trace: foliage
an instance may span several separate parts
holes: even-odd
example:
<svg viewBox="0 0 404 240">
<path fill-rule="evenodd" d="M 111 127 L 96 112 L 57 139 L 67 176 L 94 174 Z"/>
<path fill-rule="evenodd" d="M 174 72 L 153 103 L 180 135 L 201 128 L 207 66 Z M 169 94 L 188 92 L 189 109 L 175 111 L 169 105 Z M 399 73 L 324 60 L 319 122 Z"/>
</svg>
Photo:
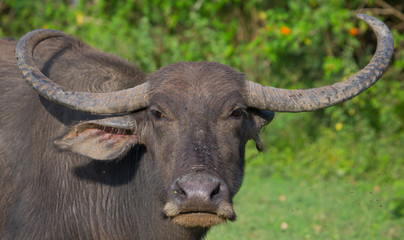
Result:
<svg viewBox="0 0 404 240">
<path fill-rule="evenodd" d="M 288 114 L 279 114 L 262 135 L 266 150 L 259 155 L 250 143 L 247 150 L 247 165 L 264 169 L 268 174 L 285 178 L 302 178 L 314 180 L 345 178 L 370 181 L 374 184 L 391 184 L 393 191 L 388 207 L 392 217 L 402 218 L 404 214 L 404 62 L 403 7 L 400 1 L 389 1 L 391 9 L 387 3 L 381 0 L 370 1 L 308 0 L 272 1 L 259 0 L 171 1 L 166 0 L 134 1 L 80 0 L 58 1 L 2 0 L 0 4 L 0 36 L 10 36 L 18 38 L 28 31 L 39 28 L 49 28 L 61 30 L 78 37 L 93 46 L 116 54 L 136 63 L 139 67 L 150 73 L 163 66 L 180 61 L 215 61 L 227 64 L 245 73 L 250 80 L 277 87 L 292 88 L 310 88 L 341 81 L 367 64 L 375 48 L 375 38 L 367 25 L 354 17 L 357 12 L 364 12 L 378 16 L 392 28 L 396 47 L 394 60 L 381 81 L 354 99 L 334 107 L 312 113 Z M 380 15 L 387 12 L 391 15 Z"/>
</svg>

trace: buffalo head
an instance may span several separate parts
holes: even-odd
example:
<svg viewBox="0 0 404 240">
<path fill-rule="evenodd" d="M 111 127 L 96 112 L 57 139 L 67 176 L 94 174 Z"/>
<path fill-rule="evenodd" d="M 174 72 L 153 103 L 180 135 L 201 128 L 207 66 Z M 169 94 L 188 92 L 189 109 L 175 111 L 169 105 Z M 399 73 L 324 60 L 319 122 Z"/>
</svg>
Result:
<svg viewBox="0 0 404 240">
<path fill-rule="evenodd" d="M 236 218 L 232 203 L 232 199 L 240 187 L 243 177 L 245 144 L 250 139 L 256 140 L 258 150 L 262 148 L 258 135 L 261 128 L 272 120 L 275 112 L 293 112 L 312 111 L 328 107 L 345 101 L 357 95 L 371 86 L 379 79 L 387 67 L 393 52 L 393 38 L 387 27 L 377 19 L 364 15 L 358 15 L 371 26 L 377 35 L 378 45 L 375 55 L 365 68 L 341 82 L 319 88 L 303 90 L 291 90 L 272 88 L 248 81 L 244 75 L 230 67 L 212 62 L 185 62 L 169 65 L 148 76 L 145 82 L 132 88 L 108 93 L 77 92 L 69 90 L 46 77 L 35 65 L 33 57 L 33 50 L 38 43 L 48 38 L 59 37 L 71 38 L 60 32 L 51 30 L 38 30 L 27 34 L 20 41 L 16 50 L 17 62 L 24 79 L 41 95 L 46 99 L 74 110 L 86 112 L 102 116 L 93 120 L 81 122 L 74 126 L 62 137 L 54 142 L 59 148 L 98 160 L 119 160 L 127 155 L 135 145 L 142 145 L 146 147 L 147 160 L 152 168 L 148 172 L 150 179 L 144 179 L 146 188 L 149 181 L 156 181 L 159 189 L 152 189 L 161 204 L 160 212 L 163 218 L 184 227 L 209 227 Z"/>
</svg>

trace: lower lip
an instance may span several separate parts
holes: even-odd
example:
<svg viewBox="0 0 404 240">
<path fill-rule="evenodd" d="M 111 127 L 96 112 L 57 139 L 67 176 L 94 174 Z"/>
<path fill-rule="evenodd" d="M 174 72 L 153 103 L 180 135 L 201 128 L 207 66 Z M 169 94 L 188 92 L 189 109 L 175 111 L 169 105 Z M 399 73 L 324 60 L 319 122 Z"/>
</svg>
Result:
<svg viewBox="0 0 404 240">
<path fill-rule="evenodd" d="M 186 227 L 211 227 L 219 224 L 226 223 L 226 219 L 215 214 L 211 213 L 196 212 L 194 213 L 183 213 L 178 215 L 171 218 L 172 221 L 177 224 Z"/>
</svg>

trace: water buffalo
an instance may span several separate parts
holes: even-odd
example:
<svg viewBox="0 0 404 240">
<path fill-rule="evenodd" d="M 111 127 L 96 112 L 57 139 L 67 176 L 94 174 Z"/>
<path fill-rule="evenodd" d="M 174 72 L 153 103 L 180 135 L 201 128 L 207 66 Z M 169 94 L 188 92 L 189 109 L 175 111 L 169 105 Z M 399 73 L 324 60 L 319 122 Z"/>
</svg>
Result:
<svg viewBox="0 0 404 240">
<path fill-rule="evenodd" d="M 239 189 L 243 179 L 245 143 L 250 139 L 255 140 L 258 149 L 262 148 L 259 136 L 260 129 L 271 121 L 276 111 L 291 112 L 311 111 L 334 105 L 349 99 L 373 85 L 386 69 L 393 53 L 393 42 L 391 33 L 383 23 L 370 16 L 358 15 L 371 26 L 377 35 L 378 47 L 371 61 L 364 69 L 342 82 L 320 88 L 303 90 L 287 90 L 263 86 L 246 80 L 245 75 L 227 66 L 213 62 L 181 62 L 164 67 L 148 76 L 123 59 L 93 49 L 80 41 L 54 30 L 36 30 L 22 37 L 18 43 L 10 40 L 0 40 L 0 168 L 0 232 L 2 240 L 17 239 L 201 239 L 210 227 L 237 218 L 231 201 Z M 34 90 L 24 83 L 23 78 Z M 14 49 L 17 60 L 15 64 Z"/>
</svg>

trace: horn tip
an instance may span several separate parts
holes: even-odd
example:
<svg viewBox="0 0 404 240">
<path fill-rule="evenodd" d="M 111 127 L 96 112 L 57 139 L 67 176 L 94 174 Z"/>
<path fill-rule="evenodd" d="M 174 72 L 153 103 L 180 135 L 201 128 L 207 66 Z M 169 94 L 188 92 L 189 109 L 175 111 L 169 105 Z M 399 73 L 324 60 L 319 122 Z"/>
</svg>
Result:
<svg viewBox="0 0 404 240">
<path fill-rule="evenodd" d="M 363 13 L 359 13 L 355 15 L 357 16 L 356 17 L 362 20 L 371 25 L 373 25 L 372 22 L 375 23 L 380 22 L 378 23 L 382 23 L 379 19 L 373 16 L 368 15 Z"/>
</svg>

